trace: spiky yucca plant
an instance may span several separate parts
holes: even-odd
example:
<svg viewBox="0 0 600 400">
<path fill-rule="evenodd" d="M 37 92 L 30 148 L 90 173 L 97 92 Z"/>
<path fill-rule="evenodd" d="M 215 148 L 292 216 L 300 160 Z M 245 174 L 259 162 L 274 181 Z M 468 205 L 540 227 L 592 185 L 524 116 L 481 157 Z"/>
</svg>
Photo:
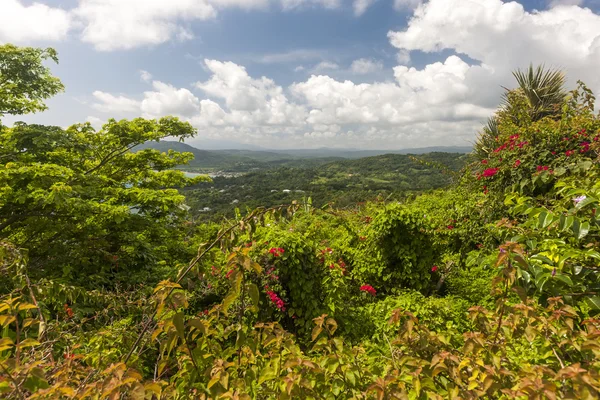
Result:
<svg viewBox="0 0 600 400">
<path fill-rule="evenodd" d="M 519 85 L 517 89 L 511 90 L 507 89 L 503 97 L 503 104 L 502 108 L 510 114 L 517 105 L 514 100 L 515 95 L 523 98 L 527 104 L 528 113 L 531 121 L 536 121 L 548 116 L 553 117 L 559 117 L 561 106 L 565 100 L 567 93 L 564 89 L 566 78 L 563 71 L 556 69 L 546 69 L 544 65 L 540 65 L 534 68 L 531 64 L 526 71 L 514 70 L 513 75 Z"/>
</svg>

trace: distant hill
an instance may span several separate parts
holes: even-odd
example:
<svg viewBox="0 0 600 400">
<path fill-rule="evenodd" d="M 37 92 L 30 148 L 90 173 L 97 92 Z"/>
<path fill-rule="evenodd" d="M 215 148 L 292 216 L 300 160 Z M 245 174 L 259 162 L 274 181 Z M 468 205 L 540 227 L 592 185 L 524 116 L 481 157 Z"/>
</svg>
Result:
<svg viewBox="0 0 600 400">
<path fill-rule="evenodd" d="M 194 154 L 194 159 L 183 169 L 213 169 L 228 168 L 234 165 L 247 163 L 252 164 L 257 160 L 242 154 L 246 151 L 241 151 L 236 154 L 237 151 L 211 151 L 198 149 L 187 144 L 175 141 L 162 141 L 158 142 L 150 141 L 136 147 L 132 150 L 137 151 L 145 149 L 155 149 L 162 152 L 167 152 L 169 149 L 180 152 L 189 152 Z"/>
<path fill-rule="evenodd" d="M 205 219 L 217 219 L 232 215 L 236 207 L 242 209 L 288 203 L 310 195 L 315 206 L 320 207 L 329 202 L 334 202 L 339 207 L 345 207 L 380 196 L 393 200 L 399 200 L 409 194 L 444 187 L 452 181 L 452 175 L 434 165 L 429 165 L 416 161 L 411 156 L 400 154 L 386 154 L 358 159 L 339 159 L 335 161 L 318 165 L 311 164 L 314 159 L 307 158 L 297 161 L 304 164 L 299 168 L 289 164 L 278 168 L 272 168 L 250 171 L 242 176 L 228 177 L 216 176 L 210 184 L 202 183 L 185 190 L 187 201 L 193 212 Z M 434 152 L 418 155 L 417 159 L 443 165 L 453 171 L 459 171 L 469 159 L 468 155 L 457 153 Z M 210 209 L 210 213 L 200 212 L 206 207 Z"/>
<path fill-rule="evenodd" d="M 184 143 L 173 141 L 162 141 L 158 142 L 148 142 L 136 147 L 134 151 L 150 148 L 165 152 L 170 149 L 181 152 L 192 152 L 195 158 L 187 165 L 180 168 L 188 170 L 221 170 L 242 172 L 286 166 L 293 167 L 313 167 L 336 161 L 341 161 L 345 159 L 355 159 L 379 156 L 387 154 L 415 154 L 438 153 L 456 153 L 463 154 L 472 152 L 471 147 L 446 147 L 442 146 L 401 150 L 374 150 L 332 149 L 325 148 L 315 149 L 292 149 L 272 151 L 266 150 L 241 150 L 237 149 L 219 150 L 202 150 Z"/>
<path fill-rule="evenodd" d="M 415 148 L 411 149 L 391 150 L 368 150 L 346 149 L 331 149 L 327 148 L 311 149 L 296 149 L 278 150 L 279 153 L 283 153 L 298 157 L 306 158 L 319 157 L 337 157 L 353 159 L 377 156 L 387 154 L 421 154 L 438 152 L 449 153 L 457 153 L 464 154 L 469 153 L 473 150 L 472 147 L 460 146 L 434 146 L 436 147 Z"/>
</svg>

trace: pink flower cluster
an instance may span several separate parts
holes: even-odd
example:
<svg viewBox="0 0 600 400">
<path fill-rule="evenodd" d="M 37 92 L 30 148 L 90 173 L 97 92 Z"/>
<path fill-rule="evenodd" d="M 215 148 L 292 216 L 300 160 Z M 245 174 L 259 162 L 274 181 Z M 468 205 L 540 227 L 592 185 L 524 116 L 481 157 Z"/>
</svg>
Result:
<svg viewBox="0 0 600 400">
<path fill-rule="evenodd" d="M 286 251 L 282 248 L 271 248 L 270 250 L 269 248 L 269 253 L 273 255 L 275 257 L 279 257 Z"/>
<path fill-rule="evenodd" d="M 269 297 L 272 303 L 281 311 L 285 311 L 285 304 L 283 301 L 275 292 L 271 291 L 267 291 L 266 293 Z"/>
<path fill-rule="evenodd" d="M 367 292 L 373 296 L 377 295 L 376 294 L 376 290 L 370 285 L 363 285 L 360 287 L 360 291 L 362 291 Z"/>
<path fill-rule="evenodd" d="M 485 170 L 484 171 L 482 176 L 485 177 L 491 177 L 495 175 L 499 172 L 500 169 L 498 168 L 489 168 Z"/>
</svg>

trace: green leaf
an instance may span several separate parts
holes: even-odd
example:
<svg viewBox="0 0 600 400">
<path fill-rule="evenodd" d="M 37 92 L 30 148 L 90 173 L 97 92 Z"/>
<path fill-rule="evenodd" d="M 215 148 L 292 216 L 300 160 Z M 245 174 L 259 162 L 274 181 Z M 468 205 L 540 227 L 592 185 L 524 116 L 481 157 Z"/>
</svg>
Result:
<svg viewBox="0 0 600 400">
<path fill-rule="evenodd" d="M 539 214 L 538 219 L 538 226 L 543 229 L 545 228 L 552 223 L 553 219 L 553 214 L 549 212 L 545 211 L 544 211 Z"/>
<path fill-rule="evenodd" d="M 591 296 L 593 297 L 589 297 L 585 298 L 585 301 L 588 306 L 595 310 L 600 310 L 600 297 L 598 296 Z"/>
<path fill-rule="evenodd" d="M 588 223 L 587 221 L 580 224 L 577 225 L 579 225 L 578 230 L 576 234 L 577 238 L 580 239 L 584 238 L 589 232 L 590 226 L 589 221 Z"/>
<path fill-rule="evenodd" d="M 589 196 L 577 203 L 575 208 L 578 210 L 579 210 L 586 206 L 590 204 L 596 203 L 598 201 L 596 198 Z"/>
<path fill-rule="evenodd" d="M 178 336 L 183 340 L 185 340 L 184 334 L 185 334 L 184 328 L 184 324 L 183 313 L 179 312 L 180 313 L 176 313 L 173 317 L 173 323 L 176 329 Z"/>
<path fill-rule="evenodd" d="M 558 280 L 564 283 L 570 287 L 573 286 L 573 283 L 570 277 L 566 275 L 562 274 L 557 274 L 552 278 Z"/>
<path fill-rule="evenodd" d="M 254 306 L 254 310 L 258 311 L 259 305 L 259 290 L 256 284 L 252 283 L 251 283 L 247 285 L 247 290 Z"/>
</svg>

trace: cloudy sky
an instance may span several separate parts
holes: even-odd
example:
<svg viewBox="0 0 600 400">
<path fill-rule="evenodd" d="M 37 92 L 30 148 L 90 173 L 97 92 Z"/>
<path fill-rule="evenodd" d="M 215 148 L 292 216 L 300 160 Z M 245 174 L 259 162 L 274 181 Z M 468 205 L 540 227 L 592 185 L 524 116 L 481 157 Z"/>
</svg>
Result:
<svg viewBox="0 0 600 400">
<path fill-rule="evenodd" d="M 4 120 L 9 124 L 16 120 L 64 126 L 87 120 L 97 127 L 109 118 L 156 117 L 173 114 L 191 122 L 200 132 L 190 143 L 204 148 L 227 147 L 300 148 L 333 147 L 373 149 L 393 149 L 442 145 L 470 145 L 481 125 L 499 103 L 502 86 L 515 86 L 510 72 L 534 62 L 565 69 L 572 85 L 579 78 L 600 94 L 600 0 L 350 0 L 0 0 L 0 43 L 56 47 L 61 63 L 51 68 L 65 83 L 67 91 L 49 102 L 50 109 L 44 113 Z"/>
</svg>

